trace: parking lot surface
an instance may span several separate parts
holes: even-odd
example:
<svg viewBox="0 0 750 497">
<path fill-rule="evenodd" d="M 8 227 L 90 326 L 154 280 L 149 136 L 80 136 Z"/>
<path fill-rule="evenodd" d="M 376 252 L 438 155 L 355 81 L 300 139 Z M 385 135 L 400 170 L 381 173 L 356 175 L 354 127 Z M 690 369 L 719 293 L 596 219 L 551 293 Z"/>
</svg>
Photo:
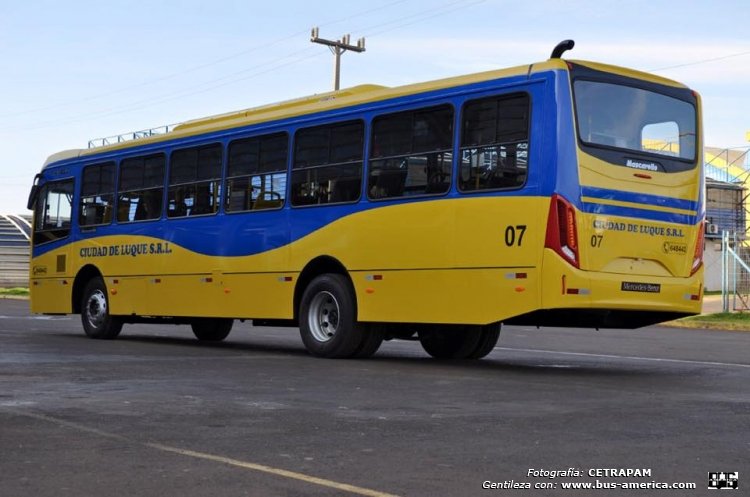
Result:
<svg viewBox="0 0 750 497">
<path fill-rule="evenodd" d="M 563 482 L 693 482 L 696 490 L 672 491 L 672 495 L 714 495 L 707 485 L 708 472 L 738 472 L 741 487 L 750 485 L 750 333 L 676 329 L 653 327 L 630 331 L 505 327 L 495 351 L 481 361 L 435 361 L 414 342 L 387 342 L 371 360 L 324 360 L 307 355 L 295 329 L 253 327 L 238 322 L 226 342 L 210 345 L 196 341 L 188 326 L 126 325 L 117 341 L 97 341 L 84 337 L 78 316 L 32 316 L 25 301 L 1 300 L 0 305 L 0 496 L 300 496 L 368 495 L 372 496 L 581 495 L 581 491 L 562 489 Z M 649 476 L 598 474 L 600 469 L 649 469 Z M 646 495 L 655 491 L 589 490 L 584 495 Z M 508 488 L 485 489 L 487 483 L 528 483 L 532 489 Z M 581 476 L 554 476 L 549 471 L 580 470 Z"/>
</svg>

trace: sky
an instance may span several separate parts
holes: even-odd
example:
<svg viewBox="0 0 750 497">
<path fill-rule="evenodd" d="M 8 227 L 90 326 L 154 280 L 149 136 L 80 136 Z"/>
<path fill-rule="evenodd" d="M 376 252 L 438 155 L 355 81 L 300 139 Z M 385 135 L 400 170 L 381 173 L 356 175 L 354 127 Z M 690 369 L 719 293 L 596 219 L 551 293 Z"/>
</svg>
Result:
<svg viewBox="0 0 750 497">
<path fill-rule="evenodd" d="M 305 1 L 189 0 L 170 1 L 0 0 L 0 147 L 0 213 L 24 213 L 30 184 L 48 156 L 65 149 L 86 148 L 89 140 L 136 131 L 332 90 L 333 57 L 327 47 L 309 42 L 311 28 L 318 25 L 320 38 L 337 39 L 350 32 L 352 41 L 365 36 L 367 52 L 342 55 L 341 88 L 367 83 L 394 86 L 547 60 L 553 47 L 563 39 L 575 39 L 576 45 L 564 58 L 597 61 L 642 70 L 680 81 L 698 91 L 703 99 L 705 145 L 723 148 L 749 147 L 746 134 L 750 129 L 750 4 L 747 0 L 528 0 L 390 0 L 362 2 Z"/>
</svg>

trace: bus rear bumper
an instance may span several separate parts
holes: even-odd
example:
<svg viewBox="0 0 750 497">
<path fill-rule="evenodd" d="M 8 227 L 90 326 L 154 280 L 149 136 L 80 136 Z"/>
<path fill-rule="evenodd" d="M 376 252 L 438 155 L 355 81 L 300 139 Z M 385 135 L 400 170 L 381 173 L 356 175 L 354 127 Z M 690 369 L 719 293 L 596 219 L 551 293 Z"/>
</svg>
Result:
<svg viewBox="0 0 750 497">
<path fill-rule="evenodd" d="M 703 267 L 691 276 L 684 278 L 582 271 L 573 267 L 561 260 L 559 256 L 550 250 L 545 250 L 542 277 L 542 304 L 540 310 L 506 321 L 510 324 L 535 324 L 547 326 L 557 326 L 635 328 L 700 313 L 702 304 Z"/>
</svg>

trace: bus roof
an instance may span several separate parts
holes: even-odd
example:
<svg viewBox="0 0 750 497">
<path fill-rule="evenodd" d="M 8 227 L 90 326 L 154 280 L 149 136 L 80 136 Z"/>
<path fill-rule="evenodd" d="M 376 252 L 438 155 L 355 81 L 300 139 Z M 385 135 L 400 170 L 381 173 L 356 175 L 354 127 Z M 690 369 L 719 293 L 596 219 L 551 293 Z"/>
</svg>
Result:
<svg viewBox="0 0 750 497">
<path fill-rule="evenodd" d="M 380 101 L 496 79 L 508 77 L 528 75 L 551 70 L 567 70 L 568 66 L 563 59 L 550 59 L 543 62 L 413 84 L 397 87 L 390 87 L 368 84 L 304 97 L 237 111 L 188 121 L 175 126 L 165 133 L 125 140 L 93 148 L 68 150 L 52 154 L 44 164 L 44 168 L 58 161 L 122 149 L 137 147 L 148 144 L 274 121 Z M 670 86 L 685 87 L 676 82 L 650 74 L 615 66 L 584 61 L 572 60 L 570 62 L 587 66 L 601 71 L 611 72 Z"/>
</svg>

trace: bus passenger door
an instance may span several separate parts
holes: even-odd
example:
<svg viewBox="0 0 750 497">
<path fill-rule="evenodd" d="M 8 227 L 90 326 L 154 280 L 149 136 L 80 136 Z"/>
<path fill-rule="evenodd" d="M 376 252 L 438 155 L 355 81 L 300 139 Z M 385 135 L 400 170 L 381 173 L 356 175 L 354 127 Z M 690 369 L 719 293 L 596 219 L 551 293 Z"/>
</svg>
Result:
<svg viewBox="0 0 750 497">
<path fill-rule="evenodd" d="M 69 266 L 69 240 L 71 231 L 74 182 L 72 178 L 60 181 L 49 182 L 39 188 L 34 208 L 32 243 L 32 255 L 30 267 L 30 287 L 32 312 L 45 313 L 72 313 L 71 302 L 72 281 Z"/>
</svg>

